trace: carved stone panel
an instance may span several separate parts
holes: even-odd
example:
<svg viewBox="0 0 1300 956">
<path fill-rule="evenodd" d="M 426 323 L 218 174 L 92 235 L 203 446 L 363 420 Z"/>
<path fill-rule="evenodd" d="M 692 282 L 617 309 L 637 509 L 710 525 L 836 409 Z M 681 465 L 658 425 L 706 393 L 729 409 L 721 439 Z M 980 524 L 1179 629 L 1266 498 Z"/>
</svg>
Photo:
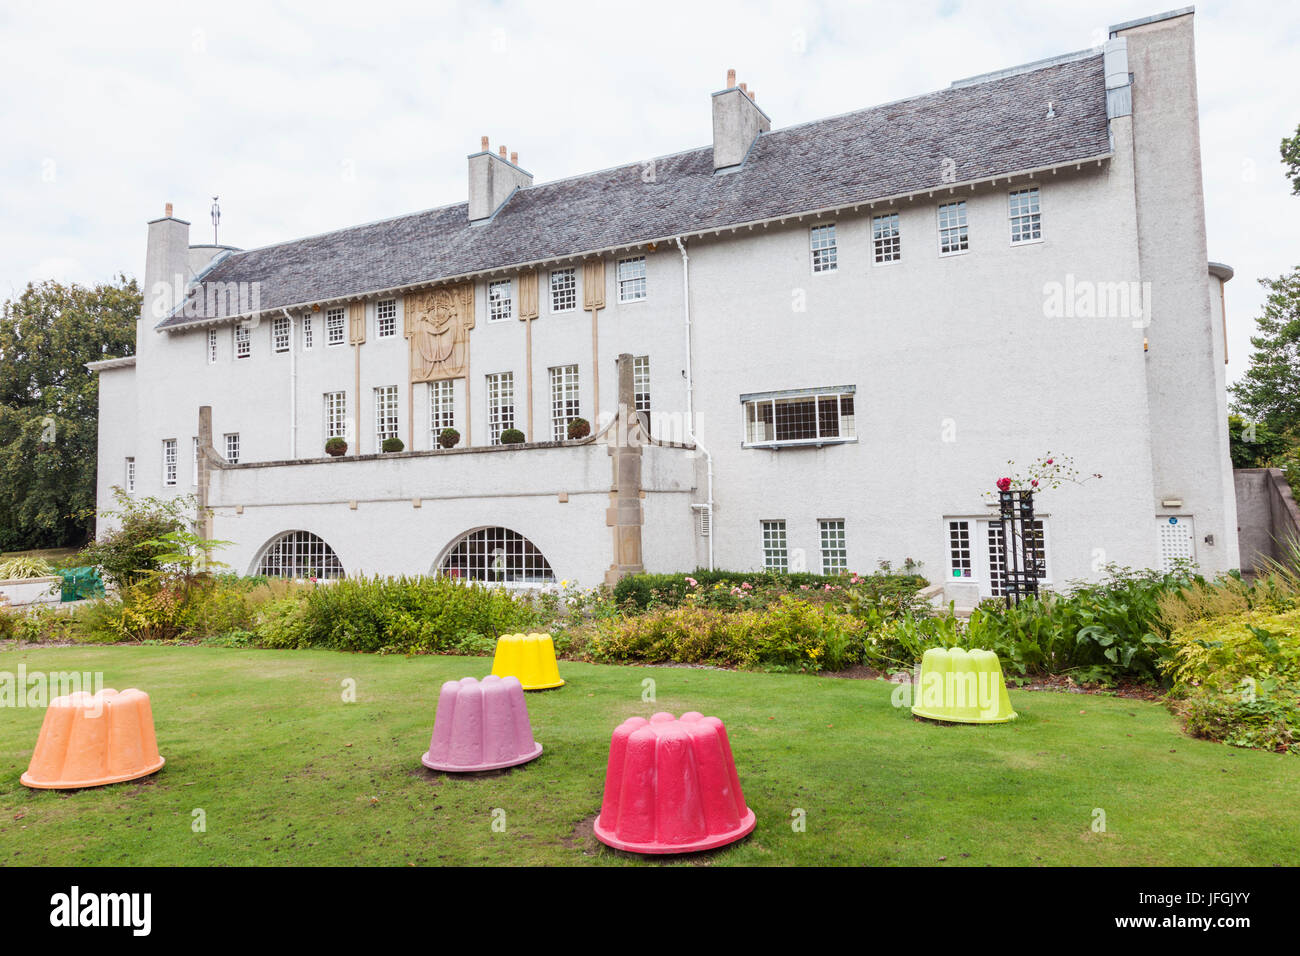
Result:
<svg viewBox="0 0 1300 956">
<path fill-rule="evenodd" d="M 597 310 L 605 308 L 605 264 L 603 258 L 584 261 L 583 268 L 583 278 L 584 310 Z"/>
<path fill-rule="evenodd" d="M 348 307 L 349 325 L 349 342 L 355 345 L 364 344 L 366 340 L 366 313 L 365 302 L 351 302 Z"/>
<path fill-rule="evenodd" d="M 539 276 L 536 270 L 519 274 L 518 281 L 519 318 L 523 321 L 535 319 L 539 316 Z"/>
<path fill-rule="evenodd" d="M 411 383 L 428 382 L 465 376 L 469 359 L 469 332 L 474 326 L 474 283 L 466 283 L 410 294 L 405 297 L 404 316 L 405 333 L 409 341 Z"/>
</svg>

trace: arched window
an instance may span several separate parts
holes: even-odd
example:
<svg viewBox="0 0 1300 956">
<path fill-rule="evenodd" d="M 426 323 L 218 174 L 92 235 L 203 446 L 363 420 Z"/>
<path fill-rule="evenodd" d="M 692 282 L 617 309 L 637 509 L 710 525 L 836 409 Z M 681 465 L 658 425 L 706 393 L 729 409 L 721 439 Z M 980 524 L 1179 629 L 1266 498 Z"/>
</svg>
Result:
<svg viewBox="0 0 1300 956">
<path fill-rule="evenodd" d="M 518 533 L 504 527 L 491 527 L 468 532 L 453 545 L 442 560 L 437 571 L 440 575 L 478 582 L 522 586 L 548 584 L 556 580 L 547 560 L 533 543 Z"/>
<path fill-rule="evenodd" d="M 315 534 L 304 531 L 290 531 L 273 540 L 264 552 L 258 567 L 258 574 L 271 577 L 302 579 L 334 579 L 343 577 L 345 572 L 336 553 L 325 541 Z"/>
</svg>

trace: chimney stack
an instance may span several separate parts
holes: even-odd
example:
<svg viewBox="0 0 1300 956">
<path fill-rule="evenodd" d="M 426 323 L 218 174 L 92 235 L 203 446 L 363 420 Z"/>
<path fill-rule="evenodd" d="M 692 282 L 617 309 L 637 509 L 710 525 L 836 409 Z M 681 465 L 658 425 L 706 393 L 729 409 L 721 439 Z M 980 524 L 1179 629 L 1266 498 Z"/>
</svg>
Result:
<svg viewBox="0 0 1300 956">
<path fill-rule="evenodd" d="M 165 218 L 173 218 L 173 204 L 169 202 L 165 204 Z"/>
<path fill-rule="evenodd" d="M 481 151 L 468 156 L 469 184 L 468 216 L 471 222 L 486 220 L 492 216 L 517 188 L 523 188 L 533 184 L 533 175 L 516 164 L 517 153 L 507 160 L 507 146 L 501 145 L 497 154 L 491 152 L 489 137 L 483 136 L 481 140 Z"/>
<path fill-rule="evenodd" d="M 740 165 L 758 136 L 771 129 L 771 120 L 756 104 L 745 83 L 736 84 L 736 71 L 730 68 L 727 73 L 727 88 L 712 94 L 714 171 L 734 169 Z"/>
</svg>

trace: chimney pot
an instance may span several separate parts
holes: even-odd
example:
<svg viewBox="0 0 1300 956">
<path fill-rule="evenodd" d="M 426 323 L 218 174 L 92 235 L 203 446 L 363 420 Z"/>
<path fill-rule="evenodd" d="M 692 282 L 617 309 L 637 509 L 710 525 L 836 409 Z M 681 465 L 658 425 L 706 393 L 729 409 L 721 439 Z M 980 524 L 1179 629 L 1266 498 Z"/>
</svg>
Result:
<svg viewBox="0 0 1300 956">
<path fill-rule="evenodd" d="M 489 142 L 489 137 L 485 135 L 481 137 L 481 151 L 487 151 L 490 149 Z"/>
<path fill-rule="evenodd" d="M 747 88 L 746 83 L 742 82 L 739 85 L 739 89 L 743 92 L 747 92 Z"/>
<path fill-rule="evenodd" d="M 736 83 L 736 73 L 735 69 L 728 69 L 727 74 L 726 88 L 729 89 L 735 87 Z"/>
<path fill-rule="evenodd" d="M 513 165 L 518 165 L 518 151 L 512 151 L 510 155 L 510 160 Z"/>
<path fill-rule="evenodd" d="M 173 204 L 169 202 L 165 204 L 165 217 L 169 218 L 173 216 Z"/>
<path fill-rule="evenodd" d="M 751 100 L 756 103 L 756 91 L 751 90 L 748 94 Z"/>
<path fill-rule="evenodd" d="M 504 159 L 507 155 L 507 147 L 504 145 L 499 145 L 499 155 Z"/>
</svg>

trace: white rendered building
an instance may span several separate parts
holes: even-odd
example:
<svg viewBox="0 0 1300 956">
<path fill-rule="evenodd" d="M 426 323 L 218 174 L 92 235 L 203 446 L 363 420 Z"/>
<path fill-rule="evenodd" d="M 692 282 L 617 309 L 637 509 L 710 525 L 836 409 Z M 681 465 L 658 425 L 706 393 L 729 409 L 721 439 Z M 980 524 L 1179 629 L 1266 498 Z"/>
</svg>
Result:
<svg viewBox="0 0 1300 956">
<path fill-rule="evenodd" d="M 170 215 L 151 223 L 136 357 L 101 362 L 99 505 L 110 507 L 113 485 L 139 495 L 196 494 L 210 516 L 210 534 L 236 543 L 220 557 L 240 572 L 320 576 L 433 572 L 521 584 L 567 580 L 588 586 L 632 570 L 793 568 L 872 571 L 879 560 L 914 559 L 961 604 L 995 591 L 1000 554 L 988 493 L 1011 459 L 1024 464 L 1050 450 L 1103 477 L 1039 496 L 1048 586 L 1095 576 L 1106 562 L 1152 568 L 1184 555 L 1213 571 L 1238 566 L 1237 526 L 1226 422 L 1222 284 L 1232 272 L 1207 260 L 1191 13 L 1189 9 L 1115 27 L 1104 47 L 957 82 L 935 93 L 780 130 L 734 79 L 712 97 L 713 145 L 546 184 L 487 146 L 469 157 L 468 201 L 255 250 L 190 244 L 189 224 Z M 644 442 L 621 402 L 647 413 L 654 441 Z M 593 437 L 566 440 L 572 417 L 589 419 Z M 454 449 L 437 448 L 443 427 L 461 432 Z M 499 444 L 508 427 L 524 432 L 525 444 Z M 326 456 L 327 438 L 347 441 L 342 457 Z M 382 454 L 383 438 L 401 438 L 404 452 Z"/>
</svg>

